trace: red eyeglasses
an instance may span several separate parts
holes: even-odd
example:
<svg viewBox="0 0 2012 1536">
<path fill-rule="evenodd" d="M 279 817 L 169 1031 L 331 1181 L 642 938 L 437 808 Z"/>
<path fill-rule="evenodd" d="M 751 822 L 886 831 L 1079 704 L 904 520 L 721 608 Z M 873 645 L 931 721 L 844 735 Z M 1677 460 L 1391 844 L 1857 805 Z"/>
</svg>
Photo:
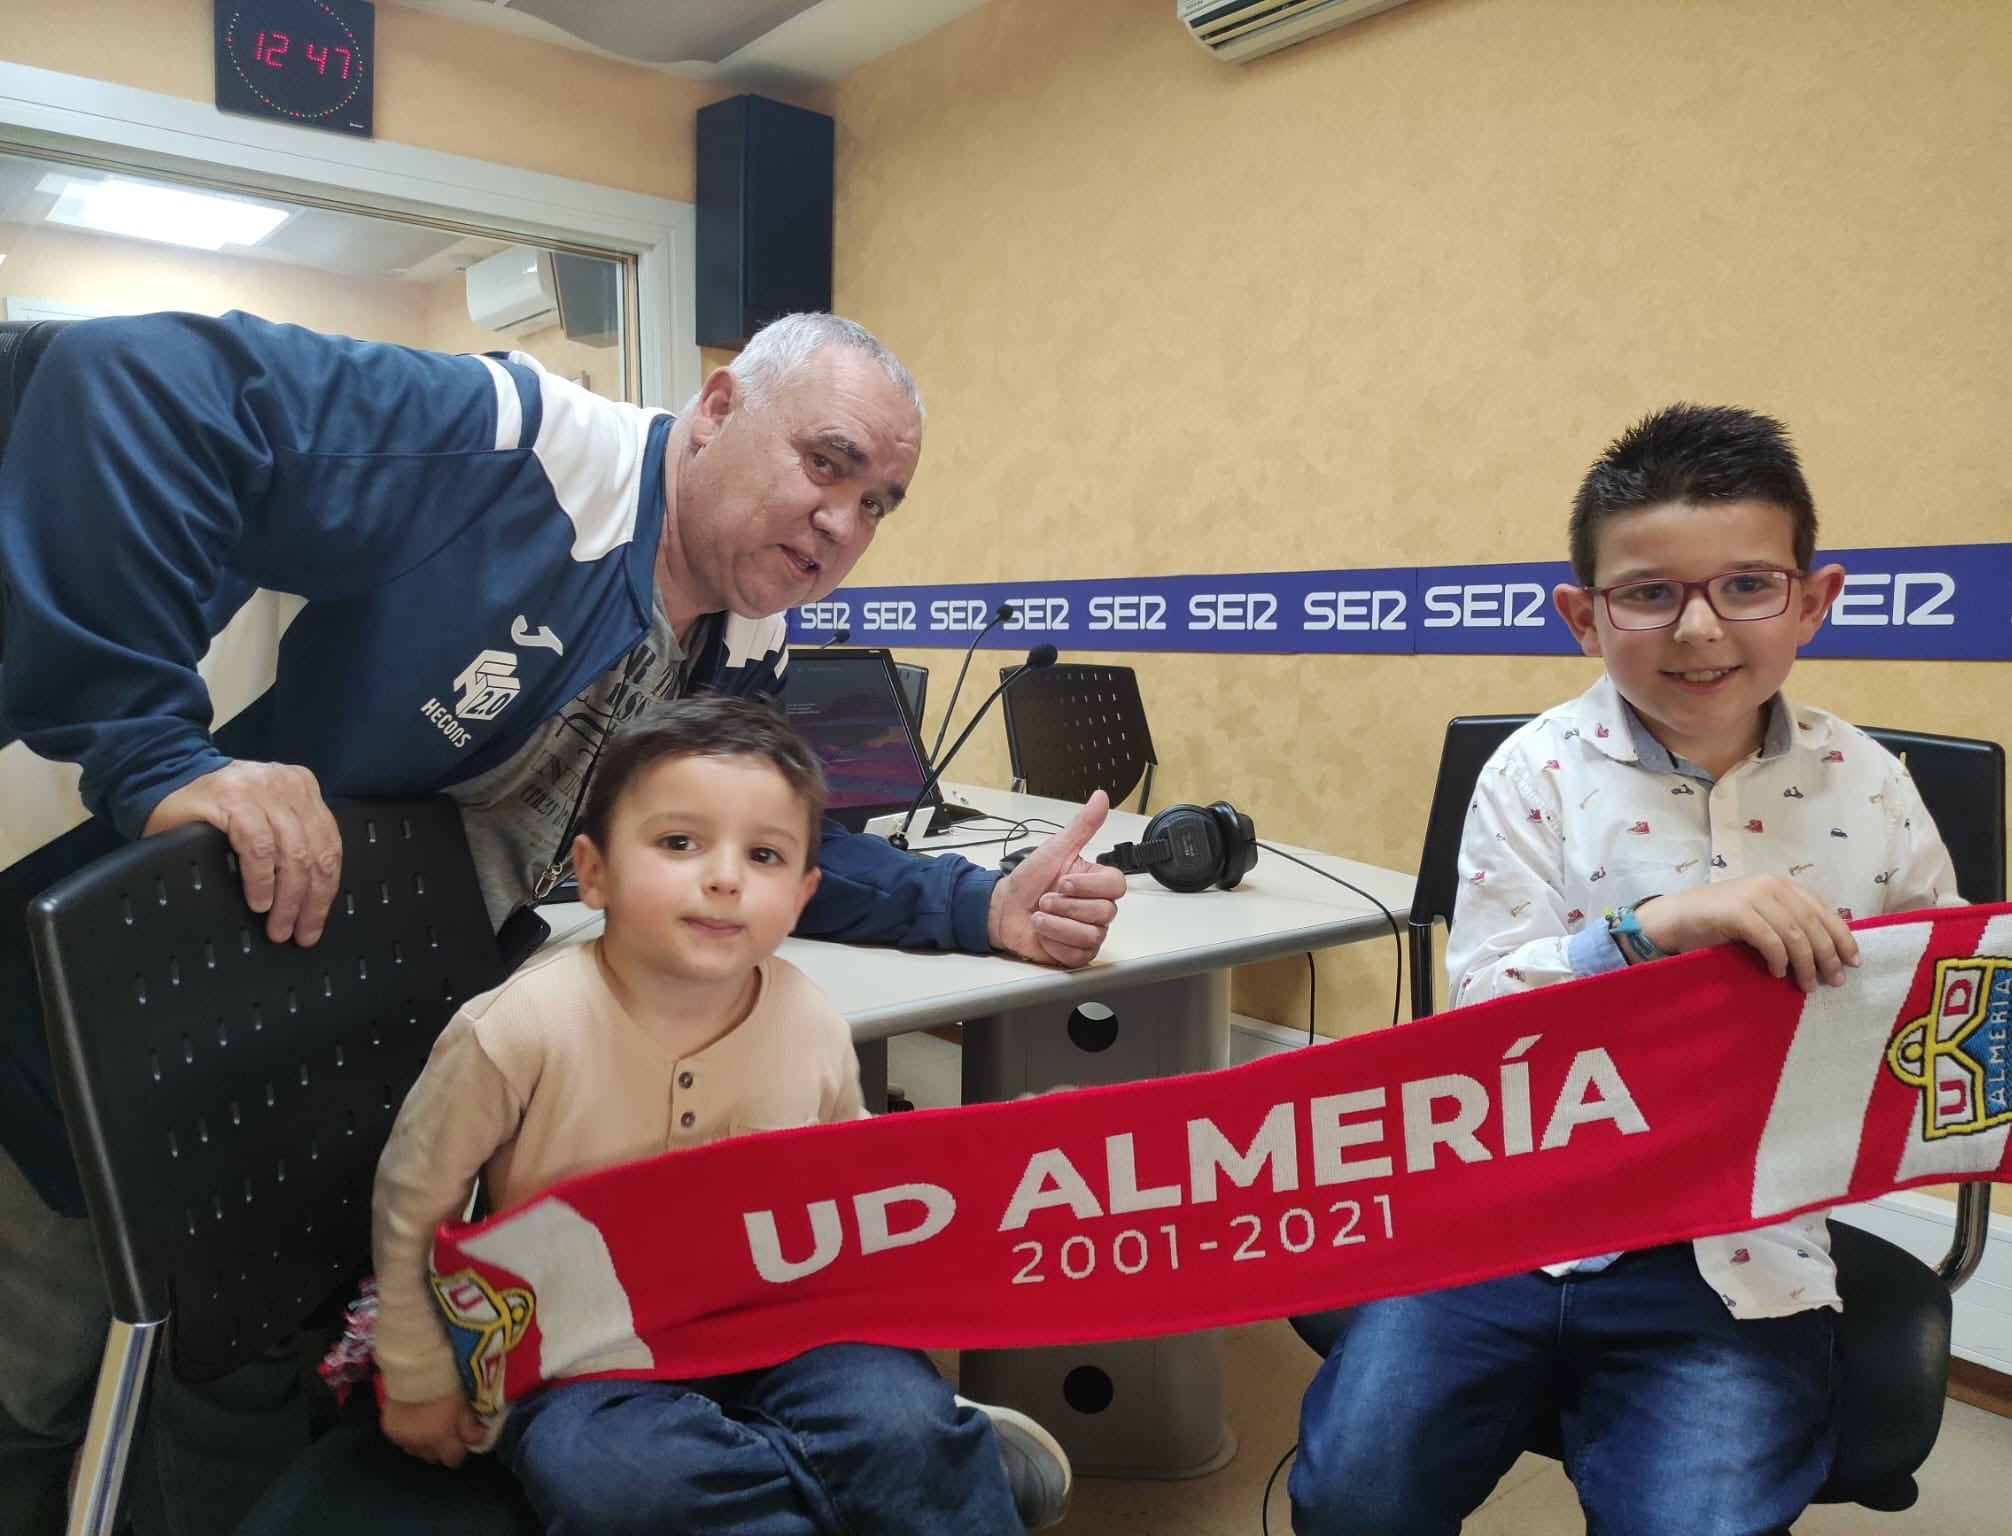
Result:
<svg viewBox="0 0 2012 1536">
<path fill-rule="evenodd" d="M 1676 623 L 1688 605 L 1693 592 L 1702 592 L 1714 613 L 1723 621 L 1744 622 L 1776 618 L 1788 610 L 1794 582 L 1808 575 L 1804 571 L 1782 568 L 1732 570 L 1705 580 L 1691 581 L 1655 578 L 1584 589 L 1590 596 L 1604 599 L 1610 623 L 1619 630 L 1655 630 Z"/>
</svg>

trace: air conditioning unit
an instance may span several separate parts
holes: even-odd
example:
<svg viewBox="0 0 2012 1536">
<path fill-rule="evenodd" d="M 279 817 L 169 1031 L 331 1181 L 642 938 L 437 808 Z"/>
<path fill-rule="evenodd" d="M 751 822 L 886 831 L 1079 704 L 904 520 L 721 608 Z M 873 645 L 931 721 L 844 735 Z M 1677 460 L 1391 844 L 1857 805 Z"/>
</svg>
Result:
<svg viewBox="0 0 2012 1536">
<path fill-rule="evenodd" d="M 1214 56 L 1228 62 L 1245 62 L 1402 4 L 1406 0 L 1177 0 L 1179 19 L 1191 36 Z"/>
<path fill-rule="evenodd" d="M 471 321 L 487 330 L 521 335 L 559 324 L 557 286 L 551 253 L 519 244 L 469 266 L 465 271 L 467 306 Z"/>
</svg>

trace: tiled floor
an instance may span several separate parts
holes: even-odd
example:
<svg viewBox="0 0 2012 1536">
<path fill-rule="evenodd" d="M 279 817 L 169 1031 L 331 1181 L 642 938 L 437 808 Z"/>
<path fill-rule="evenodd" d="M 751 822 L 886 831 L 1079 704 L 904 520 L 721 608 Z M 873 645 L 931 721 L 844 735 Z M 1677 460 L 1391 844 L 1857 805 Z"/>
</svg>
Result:
<svg viewBox="0 0 2012 1536">
<path fill-rule="evenodd" d="M 1205 1478 L 1179 1482 L 1137 1482 L 1098 1478 L 1078 1480 L 1070 1516 L 1059 1529 L 1071 1536 L 1250 1536 L 1261 1531 L 1260 1503 L 1267 1479 L 1295 1438 L 1298 1397 L 1314 1372 L 1315 1359 L 1284 1322 L 1271 1322 L 1229 1330 L 1225 1350 L 1225 1411 L 1239 1438 L 1239 1452 L 1227 1467 Z M 1923 1497 L 1912 1510 L 1886 1515 L 1853 1506 L 1820 1506 L 1796 1524 L 1797 1536 L 2003 1536 L 2012 1529 L 2012 1421 L 1950 1401 L 1936 1449 L 1919 1476 Z M 1490 1500 L 1465 1523 L 1463 1536 L 1578 1536 L 1585 1528 L 1570 1486 L 1558 1463 L 1527 1455 L 1506 1476 Z M 961 1059 L 957 1046 L 925 1035 L 907 1035 L 891 1042 L 889 1075 L 918 1106 L 959 1103 Z M 1281 1475 L 1268 1504 L 1269 1530 L 1282 1536 L 1291 1524 Z"/>
</svg>

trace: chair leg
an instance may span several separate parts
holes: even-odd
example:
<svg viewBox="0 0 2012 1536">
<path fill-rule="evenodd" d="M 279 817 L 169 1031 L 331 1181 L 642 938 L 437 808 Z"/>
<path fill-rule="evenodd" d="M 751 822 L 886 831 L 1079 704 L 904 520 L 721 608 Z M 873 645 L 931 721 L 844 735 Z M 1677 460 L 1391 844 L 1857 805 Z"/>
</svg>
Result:
<svg viewBox="0 0 2012 1536">
<path fill-rule="evenodd" d="M 133 1325 L 114 1318 L 107 1338 L 70 1509 L 68 1536 L 110 1536 L 117 1528 L 129 1459 L 144 1404 L 146 1386 L 163 1326 L 159 1321 Z"/>
<path fill-rule="evenodd" d="M 1991 1184 L 1974 1182 L 1963 1184 L 1959 1193 L 1954 1231 L 1949 1249 L 1936 1267 L 1938 1274 L 1952 1293 L 1965 1283 L 1979 1266 L 1989 1230 Z"/>
</svg>

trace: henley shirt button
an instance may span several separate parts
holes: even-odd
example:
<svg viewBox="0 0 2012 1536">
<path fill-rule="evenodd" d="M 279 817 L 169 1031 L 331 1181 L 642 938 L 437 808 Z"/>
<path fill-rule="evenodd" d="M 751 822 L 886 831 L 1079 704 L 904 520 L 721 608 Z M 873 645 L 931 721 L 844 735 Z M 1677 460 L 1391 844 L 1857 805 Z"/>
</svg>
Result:
<svg viewBox="0 0 2012 1536">
<path fill-rule="evenodd" d="M 690 1111 L 684 1111 L 680 1117 L 680 1125 L 684 1128 L 690 1129 L 695 1123 L 695 1113 Z"/>
<path fill-rule="evenodd" d="M 679 1074 L 677 1081 L 679 1088 L 690 1089 L 693 1085 L 694 1080 L 693 1076 L 688 1070 Z"/>
</svg>

